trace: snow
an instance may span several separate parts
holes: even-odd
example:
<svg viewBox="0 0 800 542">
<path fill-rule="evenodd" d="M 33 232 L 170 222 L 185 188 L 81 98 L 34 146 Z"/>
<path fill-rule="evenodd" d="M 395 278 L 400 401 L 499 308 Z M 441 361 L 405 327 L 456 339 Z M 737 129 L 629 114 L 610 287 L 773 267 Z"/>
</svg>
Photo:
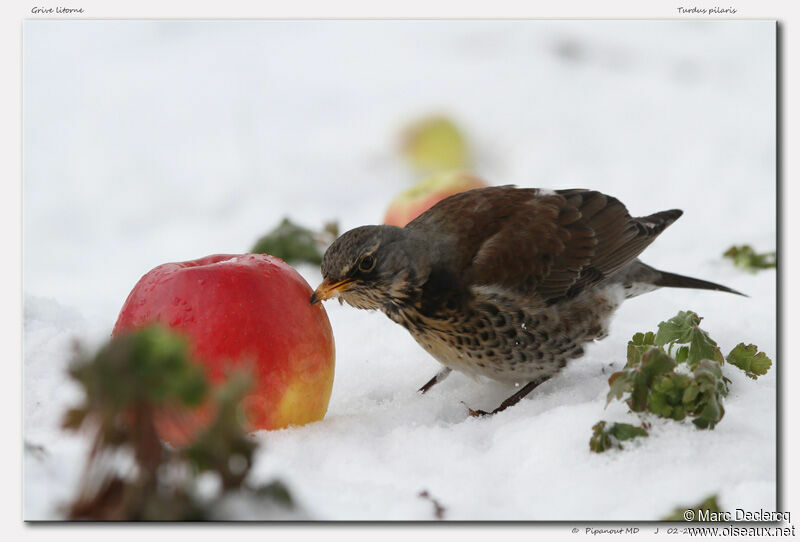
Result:
<svg viewBox="0 0 800 542">
<path fill-rule="evenodd" d="M 77 486 L 87 442 L 58 429 L 62 412 L 80 398 L 66 374 L 74 338 L 94 348 L 107 338 L 126 296 L 140 276 L 159 264 L 219 253 L 242 253 L 285 215 L 314 228 L 338 218 L 342 230 L 380 221 L 389 200 L 416 180 L 397 155 L 394 137 L 406 121 L 430 112 L 445 112 L 463 126 L 476 156 L 475 172 L 491 183 L 548 188 L 589 187 L 619 197 L 636 216 L 678 207 L 686 212 L 642 256 L 653 267 L 716 281 L 748 294 L 747 298 L 715 292 L 660 290 L 626 302 L 618 312 L 609 336 L 516 406 L 489 419 L 470 419 L 465 407 L 492 409 L 515 388 L 454 373 L 423 397 L 414 392 L 441 368 L 399 327 L 382 315 L 326 302 L 336 341 L 337 369 L 328 415 L 318 423 L 255 435 L 262 445 L 253 472 L 254 483 L 282 478 L 303 508 L 296 518 L 333 519 L 433 520 L 433 503 L 418 496 L 424 489 L 446 508 L 445 519 L 586 520 L 653 520 L 715 492 L 725 509 L 776 509 L 776 369 L 755 382 L 728 365 L 724 372 L 733 381 L 724 419 L 713 432 L 696 430 L 692 424 L 654 420 L 650 437 L 601 455 L 589 453 L 591 426 L 599 420 L 636 421 L 620 402 L 604 408 L 608 375 L 622 366 L 628 338 L 685 309 L 701 314 L 704 328 L 728 351 L 740 341 L 759 345 L 776 363 L 776 276 L 773 270 L 748 275 L 720 257 L 730 245 L 748 243 L 760 250 L 775 249 L 775 23 L 767 21 L 310 21 L 168 22 L 98 21 L 25 21 L 23 31 L 23 146 L 24 438 L 31 448 L 24 456 L 24 519 L 56 519 Z M 221 512 L 234 519 L 258 516 L 252 505 L 231 503 Z M 312 288 L 322 279 L 317 268 L 298 266 Z"/>
</svg>

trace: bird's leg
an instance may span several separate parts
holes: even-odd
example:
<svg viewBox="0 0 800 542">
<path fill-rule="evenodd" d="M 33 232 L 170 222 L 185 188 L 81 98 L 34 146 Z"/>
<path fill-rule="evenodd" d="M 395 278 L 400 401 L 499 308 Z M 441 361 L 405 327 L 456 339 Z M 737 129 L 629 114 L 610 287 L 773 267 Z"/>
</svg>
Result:
<svg viewBox="0 0 800 542">
<path fill-rule="evenodd" d="M 474 410 L 468 407 L 469 414 L 473 417 L 480 417 L 489 415 L 493 415 L 506 409 L 516 404 L 527 395 L 546 379 L 541 379 L 529 382 L 519 390 L 501 403 L 497 408 L 490 412 L 488 412 L 481 410 Z"/>
<path fill-rule="evenodd" d="M 444 367 L 432 378 L 418 390 L 422 394 L 426 393 L 429 389 L 446 378 L 452 370 L 448 367 Z"/>
</svg>

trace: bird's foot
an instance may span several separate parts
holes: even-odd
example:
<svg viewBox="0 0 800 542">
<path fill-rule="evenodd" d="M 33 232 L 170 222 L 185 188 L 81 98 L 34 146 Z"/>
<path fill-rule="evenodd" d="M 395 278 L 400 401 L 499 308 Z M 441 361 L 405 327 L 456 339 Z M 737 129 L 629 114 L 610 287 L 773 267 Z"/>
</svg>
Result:
<svg viewBox="0 0 800 542">
<path fill-rule="evenodd" d="M 432 378 L 424 385 L 418 390 L 422 394 L 426 393 L 429 389 L 446 378 L 450 373 L 453 369 L 446 367 L 441 370 Z"/>
<path fill-rule="evenodd" d="M 476 410 L 471 408 L 468 406 L 462 400 L 462 404 L 467 408 L 468 412 L 471 417 L 479 417 L 488 416 L 493 414 L 497 411 L 488 412 L 480 409 Z"/>
<path fill-rule="evenodd" d="M 491 416 L 506 409 L 512 405 L 506 405 L 502 404 L 497 408 L 491 411 L 487 411 L 480 409 L 472 409 L 462 401 L 462 403 L 467 409 L 470 416 L 477 418 L 487 416 Z"/>
<path fill-rule="evenodd" d="M 546 379 L 541 379 L 529 382 L 514 394 L 506 399 L 495 409 L 489 412 L 480 409 L 476 410 L 469 407 L 465 404 L 471 417 L 480 417 L 493 415 L 505 410 L 510 407 L 515 405 Z"/>
</svg>

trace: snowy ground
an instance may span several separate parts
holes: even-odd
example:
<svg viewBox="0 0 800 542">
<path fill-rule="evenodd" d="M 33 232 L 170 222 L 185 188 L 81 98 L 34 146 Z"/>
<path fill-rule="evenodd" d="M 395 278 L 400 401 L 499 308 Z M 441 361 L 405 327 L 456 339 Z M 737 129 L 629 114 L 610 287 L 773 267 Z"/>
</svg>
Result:
<svg viewBox="0 0 800 542">
<path fill-rule="evenodd" d="M 775 272 L 747 275 L 719 257 L 730 244 L 749 243 L 762 250 L 775 248 L 775 25 L 769 22 L 545 21 L 449 22 L 26 22 L 24 27 L 24 182 L 23 186 L 24 408 L 24 518 L 59 518 L 58 505 L 73 495 L 87 442 L 57 429 L 62 411 L 79 397 L 64 375 L 74 337 L 94 346 L 106 339 L 128 292 L 141 275 L 158 264 L 216 253 L 242 252 L 285 215 L 313 227 L 337 218 L 343 229 L 380 221 L 391 197 L 415 180 L 395 152 L 394 137 L 402 123 L 422 113 L 445 111 L 462 124 L 474 146 L 477 172 L 491 183 L 554 188 L 591 187 L 619 197 L 635 215 L 679 207 L 686 212 L 642 257 L 653 266 L 720 282 L 749 294 L 749 298 L 709 292 L 659 291 L 629 302 L 619 311 L 609 336 L 515 407 L 490 419 L 470 419 L 462 402 L 474 408 L 494 407 L 512 391 L 494 382 L 477 382 L 456 374 L 424 396 L 414 393 L 439 367 L 405 332 L 380 314 L 327 304 L 337 346 L 337 372 L 328 415 L 320 423 L 256 435 L 263 445 L 254 470 L 255 481 L 282 477 L 312 519 L 433 519 L 432 504 L 416 496 L 425 489 L 447 508 L 446 519 L 589 520 L 653 520 L 715 492 L 725 509 L 776 509 L 776 370 L 755 382 L 726 366 L 733 385 L 722 423 L 712 432 L 697 431 L 690 423 L 656 422 L 650 437 L 622 452 L 590 454 L 587 441 L 596 420 L 634 420 L 619 403 L 604 409 L 608 372 L 622 365 L 629 336 L 688 308 L 705 317 L 703 325 L 726 351 L 740 341 L 753 342 L 774 359 L 776 349 Z M 312 287 L 321 279 L 316 268 L 299 267 Z"/>
</svg>

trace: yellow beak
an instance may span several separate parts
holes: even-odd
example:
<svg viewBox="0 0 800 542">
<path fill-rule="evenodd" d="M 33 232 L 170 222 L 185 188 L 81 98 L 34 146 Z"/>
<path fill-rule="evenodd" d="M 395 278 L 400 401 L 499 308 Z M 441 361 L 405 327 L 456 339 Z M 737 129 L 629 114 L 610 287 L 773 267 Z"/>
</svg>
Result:
<svg viewBox="0 0 800 542">
<path fill-rule="evenodd" d="M 338 296 L 343 291 L 347 290 L 349 286 L 355 279 L 346 279 L 332 284 L 328 279 L 324 279 L 322 283 L 317 288 L 310 299 L 310 303 L 313 305 L 319 302 Z"/>
</svg>

